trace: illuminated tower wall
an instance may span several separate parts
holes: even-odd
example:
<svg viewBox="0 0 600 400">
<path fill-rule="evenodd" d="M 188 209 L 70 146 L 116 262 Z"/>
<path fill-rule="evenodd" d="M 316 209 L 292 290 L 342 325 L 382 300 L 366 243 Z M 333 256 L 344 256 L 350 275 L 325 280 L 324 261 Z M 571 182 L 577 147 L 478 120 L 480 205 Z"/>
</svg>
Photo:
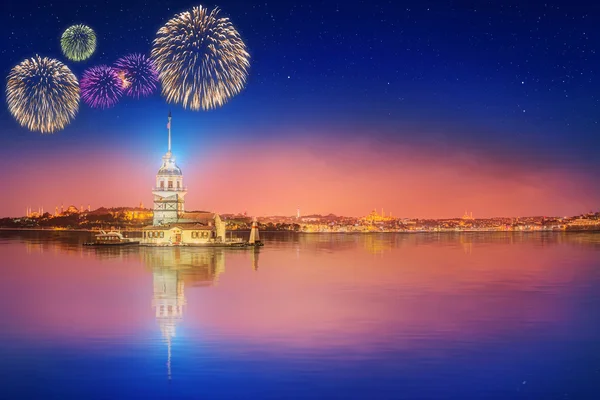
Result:
<svg viewBox="0 0 600 400">
<path fill-rule="evenodd" d="M 162 164 L 156 176 L 156 182 L 153 191 L 153 225 L 158 225 L 174 223 L 178 221 L 185 211 L 184 204 L 184 197 L 187 191 L 183 184 L 183 176 L 180 168 L 176 165 L 174 156 L 171 151 L 171 116 L 169 113 L 168 134 L 168 150 L 162 159 Z"/>
</svg>

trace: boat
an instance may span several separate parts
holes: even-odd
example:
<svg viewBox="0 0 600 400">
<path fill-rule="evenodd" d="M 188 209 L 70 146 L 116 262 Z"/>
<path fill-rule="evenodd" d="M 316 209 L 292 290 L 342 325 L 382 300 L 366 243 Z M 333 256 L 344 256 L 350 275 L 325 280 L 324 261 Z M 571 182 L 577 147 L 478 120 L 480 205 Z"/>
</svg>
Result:
<svg viewBox="0 0 600 400">
<path fill-rule="evenodd" d="M 106 232 L 101 229 L 100 234 L 95 235 L 95 238 L 93 242 L 87 242 L 83 244 L 86 246 L 119 246 L 138 245 L 140 241 L 136 241 L 132 239 L 123 237 L 121 233 L 117 231 L 112 231 Z"/>
</svg>

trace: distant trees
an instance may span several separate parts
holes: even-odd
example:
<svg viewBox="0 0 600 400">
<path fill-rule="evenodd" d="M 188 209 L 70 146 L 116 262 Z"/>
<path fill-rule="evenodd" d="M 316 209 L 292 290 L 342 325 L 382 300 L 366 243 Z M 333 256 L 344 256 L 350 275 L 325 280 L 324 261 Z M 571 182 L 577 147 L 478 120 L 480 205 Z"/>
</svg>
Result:
<svg viewBox="0 0 600 400">
<path fill-rule="evenodd" d="M 1 218 L 0 221 L 0 227 L 7 228 L 16 228 L 20 227 L 20 223 L 15 220 L 16 219 L 10 218 Z"/>
<path fill-rule="evenodd" d="M 140 227 L 152 222 L 151 220 L 141 219 L 133 220 L 125 214 L 111 213 L 107 209 L 105 213 L 96 213 L 92 214 L 78 213 L 67 213 L 58 216 L 54 216 L 49 213 L 44 213 L 42 216 L 29 218 L 4 218 L 0 219 L 0 227 L 9 228 L 49 228 L 86 229 L 111 226 L 118 227 Z"/>
<path fill-rule="evenodd" d="M 37 225 L 41 227 L 53 227 L 70 228 L 74 228 L 79 227 L 79 214 L 66 214 L 68 215 L 53 217 L 55 218 L 41 218 L 37 219 Z"/>
</svg>

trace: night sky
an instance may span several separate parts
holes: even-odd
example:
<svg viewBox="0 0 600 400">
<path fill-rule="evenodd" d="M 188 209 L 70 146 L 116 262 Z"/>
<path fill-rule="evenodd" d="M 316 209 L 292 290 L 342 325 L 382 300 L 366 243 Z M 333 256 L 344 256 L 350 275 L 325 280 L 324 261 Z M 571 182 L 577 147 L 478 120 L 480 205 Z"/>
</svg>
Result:
<svg viewBox="0 0 600 400">
<path fill-rule="evenodd" d="M 0 110 L 0 168 L 5 174 L 1 197 L 2 215 L 21 216 L 27 206 L 53 211 L 56 205 L 117 206 L 151 205 L 154 176 L 166 151 L 168 111 L 173 111 L 173 150 L 187 186 L 186 208 L 260 215 L 293 215 L 299 206 L 303 215 L 315 212 L 362 216 L 377 207 L 403 217 L 454 217 L 471 210 L 475 217 L 518 215 L 572 215 L 599 209 L 600 189 L 596 173 L 599 167 L 600 27 L 600 7 L 575 2 L 381 1 L 222 1 L 216 4 L 187 1 L 21 2 L 2 3 L 0 70 L 5 78 L 13 66 L 35 54 L 57 58 L 66 63 L 79 78 L 87 67 L 110 63 L 131 52 L 149 53 L 156 31 L 175 14 L 199 5 L 220 7 L 238 29 L 251 54 L 250 76 L 245 90 L 220 109 L 197 113 L 166 102 L 159 92 L 140 100 L 124 98 L 113 109 L 97 110 L 82 104 L 74 121 L 63 130 L 47 136 L 21 128 L 4 105 Z M 60 53 L 61 32 L 74 23 L 86 23 L 96 31 L 98 44 L 94 56 L 83 62 L 70 62 Z"/>
</svg>

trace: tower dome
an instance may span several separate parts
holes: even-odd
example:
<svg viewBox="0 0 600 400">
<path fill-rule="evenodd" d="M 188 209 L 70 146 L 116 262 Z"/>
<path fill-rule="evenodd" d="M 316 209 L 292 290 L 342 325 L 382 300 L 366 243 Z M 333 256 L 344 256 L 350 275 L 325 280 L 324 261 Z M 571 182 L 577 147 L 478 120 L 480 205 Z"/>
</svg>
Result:
<svg viewBox="0 0 600 400">
<path fill-rule="evenodd" d="M 157 175 L 162 176 L 182 176 L 182 172 L 180 168 L 175 164 L 175 159 L 169 150 L 163 157 L 163 161 L 162 165 L 158 171 Z"/>
</svg>

